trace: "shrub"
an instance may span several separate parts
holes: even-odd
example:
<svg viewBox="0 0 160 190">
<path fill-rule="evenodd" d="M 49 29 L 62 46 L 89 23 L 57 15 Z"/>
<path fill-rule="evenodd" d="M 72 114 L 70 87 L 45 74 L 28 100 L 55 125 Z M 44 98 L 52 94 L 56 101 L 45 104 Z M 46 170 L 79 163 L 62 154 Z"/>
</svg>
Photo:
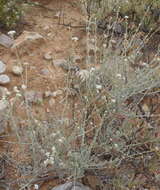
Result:
<svg viewBox="0 0 160 190">
<path fill-rule="evenodd" d="M 100 57 L 93 56 L 100 67 L 90 68 L 91 62 L 89 58 L 90 55 L 86 55 L 86 69 L 81 70 L 80 73 L 68 72 L 66 76 L 66 86 L 63 87 L 70 91 L 74 90 L 75 94 L 71 95 L 65 93 L 63 100 L 59 103 L 62 110 L 52 115 L 47 114 L 45 121 L 39 118 L 35 118 L 32 113 L 32 107 L 26 104 L 27 116 L 27 129 L 19 130 L 14 117 L 15 129 L 19 142 L 28 145 L 33 164 L 33 174 L 37 176 L 44 170 L 44 172 L 54 171 L 59 174 L 59 177 L 73 179 L 85 177 L 88 173 L 99 177 L 106 186 L 99 189 L 109 189 L 113 190 L 126 189 L 139 189 L 150 188 L 149 185 L 154 184 L 158 190 L 159 184 L 158 178 L 160 151 L 159 128 L 159 115 L 158 108 L 156 104 L 155 97 L 159 97 L 159 92 L 160 66 L 153 65 L 152 62 L 143 64 L 142 68 L 136 67 L 134 69 L 133 65 L 138 63 L 136 59 L 141 48 L 141 44 L 127 55 L 128 50 L 135 39 L 136 34 L 131 37 L 122 38 L 122 53 L 118 53 L 111 47 L 112 39 L 108 38 L 104 35 L 101 40 L 108 45 L 101 47 Z M 87 6 L 93 5 L 87 10 L 92 12 L 91 19 L 99 15 L 100 11 L 96 14 L 95 9 L 106 8 L 101 4 L 107 5 L 113 11 L 113 1 L 95 1 L 89 0 L 84 2 Z M 93 35 L 88 28 L 87 43 L 98 40 L 96 31 L 93 41 Z M 131 11 L 132 6 L 126 9 L 122 5 L 121 13 L 127 14 L 126 10 Z M 142 176 L 148 180 L 141 181 Z M 129 3 L 127 2 L 115 1 L 118 3 Z M 148 98 L 152 104 L 147 103 Z M 135 6 L 134 1 L 129 1 Z M 112 4 L 104 4 L 107 2 Z M 140 1 L 135 2 L 140 3 Z"/>
<path fill-rule="evenodd" d="M 114 20 L 117 16 L 117 12 L 120 18 L 124 20 L 125 16 L 129 17 L 129 20 L 137 26 L 141 23 L 141 29 L 146 32 L 158 28 L 158 24 L 157 24 L 160 18 L 160 12 L 159 10 L 160 6 L 160 2 L 157 0 L 136 0 L 138 1 L 130 0 L 125 1 L 123 0 L 116 0 L 118 1 L 110 0 L 84 0 L 83 3 L 89 16 L 93 16 L 99 19 L 103 19 L 110 15 L 114 16 L 115 14 Z"/>
<path fill-rule="evenodd" d="M 16 25 L 18 21 L 19 21 L 22 14 L 22 10 L 21 6 L 22 0 L 21 2 L 18 0 L 0 0 L 0 22 L 2 26 L 9 29 L 11 28 L 15 28 Z"/>
</svg>

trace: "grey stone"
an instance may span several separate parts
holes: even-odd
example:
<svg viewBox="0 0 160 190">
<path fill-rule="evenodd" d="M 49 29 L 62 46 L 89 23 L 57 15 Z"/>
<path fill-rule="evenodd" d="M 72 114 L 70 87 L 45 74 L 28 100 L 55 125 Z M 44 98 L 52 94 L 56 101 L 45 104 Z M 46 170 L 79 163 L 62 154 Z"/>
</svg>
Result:
<svg viewBox="0 0 160 190">
<path fill-rule="evenodd" d="M 50 73 L 51 72 L 47 69 L 45 68 L 41 70 L 40 73 L 40 74 L 45 75 L 49 75 Z"/>
<path fill-rule="evenodd" d="M 9 48 L 13 45 L 14 41 L 13 39 L 12 39 L 8 36 L 4 34 L 0 34 L 0 45 L 5 46 L 3 47 Z"/>
<path fill-rule="evenodd" d="M 83 185 L 84 184 L 82 184 L 78 182 L 69 182 L 62 185 L 60 185 L 58 186 L 53 188 L 52 190 L 90 190 L 92 189 L 88 187 Z"/>
<path fill-rule="evenodd" d="M 62 68 L 64 71 L 68 71 L 69 69 L 69 65 L 68 65 L 66 60 L 64 59 L 55 59 L 57 60 L 53 60 L 53 64 L 54 66 Z"/>
<path fill-rule="evenodd" d="M 0 59 L 0 74 L 5 72 L 6 70 L 6 64 L 4 64 Z"/>
<path fill-rule="evenodd" d="M 0 76 L 0 84 L 3 85 L 10 83 L 10 79 L 8 75 L 3 74 L 1 75 Z"/>
</svg>

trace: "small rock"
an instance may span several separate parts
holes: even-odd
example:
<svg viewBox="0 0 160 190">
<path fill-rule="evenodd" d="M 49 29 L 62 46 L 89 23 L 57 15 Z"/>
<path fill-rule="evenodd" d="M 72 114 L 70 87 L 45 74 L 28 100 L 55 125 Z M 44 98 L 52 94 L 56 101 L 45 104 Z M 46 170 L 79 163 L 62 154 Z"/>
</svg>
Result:
<svg viewBox="0 0 160 190">
<path fill-rule="evenodd" d="M 52 60 L 52 52 L 48 52 L 44 54 L 44 59 L 48 60 Z"/>
<path fill-rule="evenodd" d="M 0 75 L 0 84 L 3 85 L 10 83 L 10 79 L 8 75 L 2 74 L 4 75 Z"/>
<path fill-rule="evenodd" d="M 57 60 L 53 60 L 53 65 L 59 67 L 60 67 L 65 64 L 67 64 L 67 60 L 63 59 L 55 59 Z"/>
<path fill-rule="evenodd" d="M 51 98 L 49 101 L 49 106 L 52 107 L 54 106 L 56 102 L 55 99 Z"/>
<path fill-rule="evenodd" d="M 27 103 L 35 103 L 36 104 L 44 102 L 43 101 L 43 94 L 40 92 L 35 91 L 31 90 L 32 91 L 26 91 L 24 95 L 25 99 L 29 102 Z"/>
<path fill-rule="evenodd" d="M 63 91 L 62 90 L 58 90 L 52 93 L 53 98 L 54 97 L 56 97 L 63 94 Z"/>
<path fill-rule="evenodd" d="M 49 37 L 53 36 L 52 35 L 52 33 L 50 32 L 46 35 Z"/>
<path fill-rule="evenodd" d="M 49 75 L 50 73 L 51 72 L 47 69 L 45 68 L 41 70 L 40 73 L 40 74 L 45 75 Z"/>
<path fill-rule="evenodd" d="M 58 59 L 53 61 L 53 65 L 57 67 L 60 67 L 63 71 L 68 72 L 69 68 L 69 66 L 67 62 L 67 60 L 63 59 Z"/>
<path fill-rule="evenodd" d="M 53 188 L 52 190 L 91 190 L 89 187 L 85 186 L 82 184 L 78 182 L 69 182 L 62 185 L 60 185 L 58 186 Z"/>
<path fill-rule="evenodd" d="M 6 64 L 4 64 L 0 59 L 0 74 L 5 72 L 6 70 Z"/>
<path fill-rule="evenodd" d="M 5 46 L 3 47 L 9 48 L 13 45 L 14 41 L 13 39 L 12 39 L 8 36 L 4 34 L 1 34 L 0 37 L 0 45 Z"/>
<path fill-rule="evenodd" d="M 13 74 L 14 74 L 18 76 L 22 74 L 23 72 L 23 67 L 19 66 L 13 66 L 12 69 Z"/>
</svg>

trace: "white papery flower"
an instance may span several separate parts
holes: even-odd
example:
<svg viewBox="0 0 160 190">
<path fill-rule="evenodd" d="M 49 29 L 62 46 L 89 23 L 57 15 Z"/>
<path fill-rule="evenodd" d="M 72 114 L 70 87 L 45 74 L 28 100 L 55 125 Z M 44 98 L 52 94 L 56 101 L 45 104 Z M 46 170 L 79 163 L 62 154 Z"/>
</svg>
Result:
<svg viewBox="0 0 160 190">
<path fill-rule="evenodd" d="M 16 31 L 12 30 L 7 33 L 11 38 L 15 38 L 14 37 L 16 33 Z"/>
<path fill-rule="evenodd" d="M 19 93 L 21 91 L 19 91 L 17 86 L 14 86 L 13 89 L 14 92 Z"/>
<path fill-rule="evenodd" d="M 102 85 L 96 85 L 96 89 L 101 90 L 102 89 Z"/>
<path fill-rule="evenodd" d="M 79 38 L 75 36 L 76 37 L 72 37 L 72 41 L 76 42 L 80 39 Z"/>
<path fill-rule="evenodd" d="M 38 184 L 34 184 L 34 189 L 37 190 L 39 189 L 39 185 Z"/>
<path fill-rule="evenodd" d="M 24 84 L 22 84 L 21 87 L 23 90 L 27 89 L 27 86 Z"/>
<path fill-rule="evenodd" d="M 52 148 L 52 154 L 56 153 L 56 149 L 54 145 Z"/>
<path fill-rule="evenodd" d="M 79 71 L 78 70 L 77 74 L 79 78 L 80 78 L 82 82 L 86 81 L 90 76 L 90 72 L 87 70 L 84 69 Z"/>
</svg>

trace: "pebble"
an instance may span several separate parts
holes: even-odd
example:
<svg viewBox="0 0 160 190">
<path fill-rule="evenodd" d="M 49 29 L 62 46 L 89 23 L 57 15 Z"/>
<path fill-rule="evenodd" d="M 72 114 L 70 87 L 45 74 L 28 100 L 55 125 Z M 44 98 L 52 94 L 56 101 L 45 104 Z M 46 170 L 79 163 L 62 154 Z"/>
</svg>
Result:
<svg viewBox="0 0 160 190">
<path fill-rule="evenodd" d="M 60 66 L 67 64 L 67 60 L 65 59 L 55 59 L 57 60 L 53 60 L 53 65 L 58 67 L 62 67 Z"/>
<path fill-rule="evenodd" d="M 5 72 L 6 70 L 6 64 L 4 64 L 0 59 L 0 74 Z"/>
<path fill-rule="evenodd" d="M 18 76 L 22 74 L 23 72 L 23 67 L 19 66 L 13 66 L 12 69 L 13 74 L 14 74 Z"/>
<path fill-rule="evenodd" d="M 52 52 L 48 52 L 44 54 L 44 59 L 48 60 L 52 60 Z"/>
<path fill-rule="evenodd" d="M 0 37 L 0 45 L 5 46 L 3 47 L 9 48 L 13 45 L 14 41 L 13 39 L 8 36 L 4 34 L 1 34 Z"/>
<path fill-rule="evenodd" d="M 49 75 L 50 73 L 51 72 L 47 69 L 45 68 L 41 70 L 40 73 L 40 74 L 45 75 Z"/>
<path fill-rule="evenodd" d="M 68 63 L 67 64 L 67 60 L 63 59 L 55 59 L 57 60 L 53 60 L 53 65 L 57 67 L 60 67 L 64 72 L 68 72 L 70 67 Z"/>
<path fill-rule="evenodd" d="M 10 79 L 8 75 L 4 74 L 0 75 L 0 84 L 3 85 L 10 83 Z"/>
</svg>

